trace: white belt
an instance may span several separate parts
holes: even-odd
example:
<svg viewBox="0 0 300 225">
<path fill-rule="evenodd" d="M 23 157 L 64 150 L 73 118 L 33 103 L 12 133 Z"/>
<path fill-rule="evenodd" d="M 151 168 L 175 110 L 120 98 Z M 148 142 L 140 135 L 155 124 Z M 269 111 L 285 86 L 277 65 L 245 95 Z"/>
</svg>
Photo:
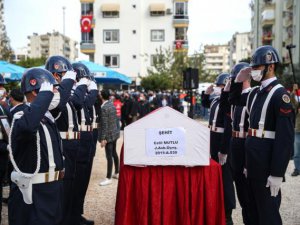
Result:
<svg viewBox="0 0 300 225">
<path fill-rule="evenodd" d="M 209 127 L 212 132 L 219 133 L 224 133 L 224 128 L 212 126 L 209 126 Z"/>
<path fill-rule="evenodd" d="M 255 129 L 249 128 L 248 131 L 248 136 L 251 136 L 260 138 L 264 138 L 275 139 L 275 132 L 273 131 L 268 131 L 260 129 Z"/>
<path fill-rule="evenodd" d="M 39 173 L 35 175 L 32 179 L 32 184 L 36 184 L 45 183 L 56 181 L 62 179 L 63 179 L 64 175 L 64 171 L 56 171 L 53 173 L 54 172 L 50 173 L 49 172 L 43 173 Z"/>
<path fill-rule="evenodd" d="M 247 134 L 245 131 L 234 131 L 233 129 L 232 133 L 232 137 L 237 138 L 246 138 Z"/>
<path fill-rule="evenodd" d="M 78 132 L 74 131 L 76 132 L 70 131 L 66 132 L 60 132 L 60 135 L 62 139 L 72 140 L 73 139 L 80 139 L 80 132 Z"/>
<path fill-rule="evenodd" d="M 80 131 L 85 131 L 89 132 L 93 130 L 93 126 L 91 125 L 81 125 L 80 127 Z"/>
</svg>

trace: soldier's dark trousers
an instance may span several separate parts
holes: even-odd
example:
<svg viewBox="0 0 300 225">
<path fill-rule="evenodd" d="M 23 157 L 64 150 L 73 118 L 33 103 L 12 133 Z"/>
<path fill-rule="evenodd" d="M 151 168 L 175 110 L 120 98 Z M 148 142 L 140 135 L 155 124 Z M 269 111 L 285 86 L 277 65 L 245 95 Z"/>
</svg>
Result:
<svg viewBox="0 0 300 225">
<path fill-rule="evenodd" d="M 232 164 L 231 162 L 233 169 L 233 178 L 235 182 L 235 184 L 237 195 L 242 211 L 243 221 L 245 225 L 255 225 L 254 221 L 253 220 L 253 216 L 251 211 L 249 195 L 249 185 L 244 173 L 245 163 L 245 139 L 239 138 L 232 138 L 231 141 L 231 146 Z"/>
<path fill-rule="evenodd" d="M 249 181 L 250 188 L 249 192 L 250 202 L 254 204 L 250 205 L 252 213 L 253 211 L 254 213 L 253 217 L 254 219 L 254 224 L 259 225 L 282 225 L 282 222 L 279 210 L 281 202 L 281 194 L 280 190 L 278 194 L 276 197 L 272 197 L 270 192 L 270 188 L 266 187 L 267 180 L 248 179 Z"/>
<path fill-rule="evenodd" d="M 80 141 L 78 140 L 63 140 L 63 153 L 65 160 L 64 159 L 65 170 L 65 174 L 63 182 L 64 189 L 63 210 L 63 214 L 62 225 L 68 225 L 72 224 L 72 214 L 73 202 L 75 190 L 74 183 L 76 168 L 76 160 L 80 145 Z"/>
<path fill-rule="evenodd" d="M 9 198 L 8 205 L 9 225 L 58 225 L 61 223 L 62 215 L 63 183 L 62 180 L 53 182 L 38 184 L 34 184 L 32 190 L 32 196 L 33 204 L 27 204 L 24 202 L 22 194 L 19 189 L 15 184 L 12 184 L 11 190 Z"/>
<path fill-rule="evenodd" d="M 88 187 L 91 175 L 93 164 L 94 157 L 96 152 L 97 141 L 98 137 L 98 131 L 99 130 L 95 129 L 93 131 L 93 144 L 91 148 L 91 152 L 89 162 L 86 173 L 86 178 L 84 182 L 85 188 L 84 197 L 85 197 Z M 84 214 L 84 198 L 83 201 L 81 208 L 81 214 Z"/>
<path fill-rule="evenodd" d="M 76 163 L 76 169 L 74 185 L 75 187 L 74 191 L 73 208 L 72 213 L 73 217 L 74 225 L 79 224 L 80 216 L 81 216 L 84 203 L 85 196 L 87 188 L 87 176 L 86 172 L 89 170 L 90 164 L 91 155 L 93 143 L 93 136 L 92 132 L 81 132 L 80 135 L 80 148 L 78 152 Z"/>
<path fill-rule="evenodd" d="M 232 173 L 232 167 L 230 163 L 231 159 L 229 154 L 228 153 L 227 161 L 222 167 L 223 187 L 224 195 L 224 199 L 225 213 L 230 214 L 230 218 L 231 217 L 231 213 L 232 211 L 236 206 L 235 194 L 234 189 Z M 210 139 L 211 147 L 210 152 L 211 150 L 211 158 L 217 162 L 219 162 L 218 156 L 218 152 L 221 150 L 215 147 L 215 143 L 217 147 L 222 139 L 222 134 L 220 133 L 211 132 Z"/>
</svg>

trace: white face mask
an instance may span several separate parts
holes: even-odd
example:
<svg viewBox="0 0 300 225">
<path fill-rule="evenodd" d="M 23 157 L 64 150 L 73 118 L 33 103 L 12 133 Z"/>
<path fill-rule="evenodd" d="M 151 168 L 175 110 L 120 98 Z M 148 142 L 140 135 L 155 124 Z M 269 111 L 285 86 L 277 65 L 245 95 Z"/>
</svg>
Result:
<svg viewBox="0 0 300 225">
<path fill-rule="evenodd" d="M 59 104 L 60 100 L 60 94 L 59 92 L 55 92 L 51 102 L 48 109 L 51 110 L 55 109 Z"/>
<path fill-rule="evenodd" d="M 258 82 L 261 81 L 261 80 L 263 76 L 263 70 L 253 70 L 252 69 L 251 74 L 252 79 Z"/>
<path fill-rule="evenodd" d="M 213 94 L 217 95 L 221 95 L 221 92 L 222 88 L 220 87 L 214 87 L 214 91 Z"/>
</svg>

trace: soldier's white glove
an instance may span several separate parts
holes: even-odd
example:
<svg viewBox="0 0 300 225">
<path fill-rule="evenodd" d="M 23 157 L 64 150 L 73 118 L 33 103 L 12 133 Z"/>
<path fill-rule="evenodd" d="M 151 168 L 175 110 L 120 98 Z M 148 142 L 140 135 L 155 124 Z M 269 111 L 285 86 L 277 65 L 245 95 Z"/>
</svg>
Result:
<svg viewBox="0 0 300 225">
<path fill-rule="evenodd" d="M 230 91 L 231 83 L 231 79 L 228 79 L 224 88 L 224 92 L 229 92 Z"/>
<path fill-rule="evenodd" d="M 45 91 L 49 91 L 53 92 L 53 84 L 50 84 L 50 83 L 46 81 L 42 83 L 40 88 L 39 92 Z"/>
<path fill-rule="evenodd" d="M 241 69 L 238 74 L 235 80 L 236 83 L 241 83 L 245 81 L 250 79 L 251 75 L 250 73 L 251 73 L 252 68 L 250 67 L 246 67 L 242 69 Z"/>
<path fill-rule="evenodd" d="M 88 91 L 95 90 L 97 90 L 97 85 L 94 81 L 90 81 L 90 83 L 88 87 Z"/>
<path fill-rule="evenodd" d="M 283 179 L 282 177 L 269 176 L 267 180 L 267 182 L 266 187 L 270 187 L 271 196 L 276 197 L 278 194 L 279 190 L 280 190 Z"/>
<path fill-rule="evenodd" d="M 76 78 L 76 72 L 74 71 L 67 71 L 63 77 L 62 76 L 62 80 L 67 79 L 72 79 L 74 82 Z"/>
<path fill-rule="evenodd" d="M 244 168 L 243 173 L 247 179 L 247 170 L 248 169 Z"/>
<path fill-rule="evenodd" d="M 227 154 L 223 154 L 219 152 L 218 153 L 219 163 L 221 166 L 225 164 L 227 160 Z"/>
<path fill-rule="evenodd" d="M 87 85 L 88 86 L 90 82 L 90 80 L 85 77 L 84 77 L 80 79 L 79 82 L 78 81 L 76 85 L 78 86 L 83 85 Z"/>
<path fill-rule="evenodd" d="M 214 89 L 213 88 L 213 84 L 211 85 L 206 89 L 205 94 L 210 95 L 212 92 L 213 94 Z"/>
</svg>

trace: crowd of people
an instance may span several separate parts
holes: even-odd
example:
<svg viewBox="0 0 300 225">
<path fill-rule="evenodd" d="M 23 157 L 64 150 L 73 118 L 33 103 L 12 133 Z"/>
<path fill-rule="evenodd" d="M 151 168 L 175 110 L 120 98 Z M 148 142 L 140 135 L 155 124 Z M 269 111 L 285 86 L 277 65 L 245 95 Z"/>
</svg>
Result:
<svg viewBox="0 0 300 225">
<path fill-rule="evenodd" d="M 116 146 L 117 140 L 120 136 L 120 130 L 158 108 L 168 106 L 187 115 L 191 103 L 193 107 L 192 116 L 208 119 L 210 131 L 210 156 L 221 165 L 222 171 L 226 225 L 233 225 L 232 212 L 236 205 L 235 190 L 242 209 L 243 222 L 247 225 L 280 225 L 282 221 L 279 210 L 281 199 L 281 187 L 289 160 L 294 152 L 296 166 L 293 176 L 299 175 L 299 151 L 297 146 L 293 152 L 295 114 L 298 115 L 298 110 L 294 110 L 290 96 L 284 87 L 278 83 L 275 73 L 280 60 L 276 50 L 270 46 L 263 46 L 255 50 L 250 64 L 242 62 L 235 65 L 230 73 L 222 73 L 217 77 L 216 82 L 201 93 L 195 92 L 192 99 L 183 91 L 123 91 L 99 90 L 93 76 L 85 65 L 78 63 L 71 64 L 64 56 L 52 56 L 48 58 L 44 69 L 40 68 L 30 68 L 23 74 L 19 89 L 12 89 L 8 95 L 5 87 L 6 81 L 0 75 L 0 165 L 1 199 L 2 201 L 2 185 L 7 174 L 11 179 L 8 206 L 9 225 L 75 225 L 94 224 L 94 221 L 84 218 L 84 202 L 91 174 L 97 143 L 105 150 L 107 162 L 107 176 L 98 185 L 103 186 L 111 184 L 113 179 L 119 179 L 120 164 Z M 251 79 L 261 83 L 259 87 L 251 87 Z M 296 131 L 296 144 L 298 144 L 298 136 Z"/>
</svg>

